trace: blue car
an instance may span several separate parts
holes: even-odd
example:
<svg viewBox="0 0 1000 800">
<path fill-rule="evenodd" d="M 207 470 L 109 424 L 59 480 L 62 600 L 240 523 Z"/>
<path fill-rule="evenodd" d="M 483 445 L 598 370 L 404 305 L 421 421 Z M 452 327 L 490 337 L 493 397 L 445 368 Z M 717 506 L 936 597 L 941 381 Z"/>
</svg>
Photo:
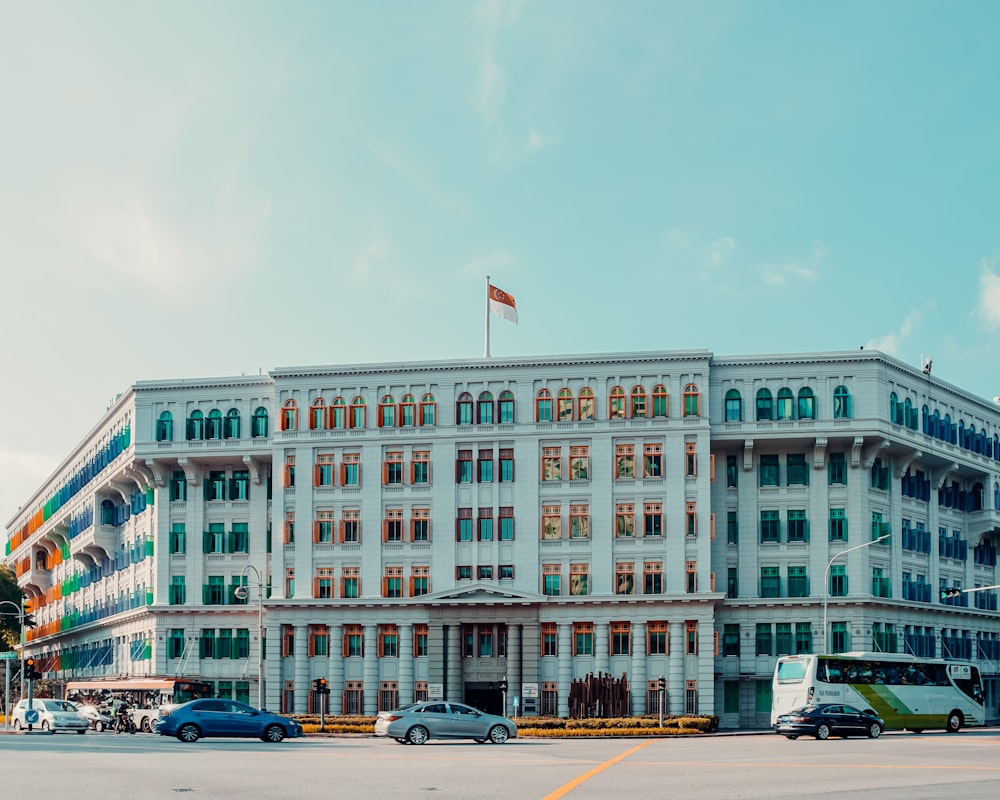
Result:
<svg viewBox="0 0 1000 800">
<path fill-rule="evenodd" d="M 162 711 L 156 730 L 160 735 L 173 736 L 184 742 L 195 742 L 202 737 L 247 737 L 258 738 L 266 742 L 280 742 L 287 738 L 301 737 L 304 730 L 299 723 L 289 718 L 254 708 L 246 704 L 234 700 L 205 698 L 193 700 Z"/>
</svg>

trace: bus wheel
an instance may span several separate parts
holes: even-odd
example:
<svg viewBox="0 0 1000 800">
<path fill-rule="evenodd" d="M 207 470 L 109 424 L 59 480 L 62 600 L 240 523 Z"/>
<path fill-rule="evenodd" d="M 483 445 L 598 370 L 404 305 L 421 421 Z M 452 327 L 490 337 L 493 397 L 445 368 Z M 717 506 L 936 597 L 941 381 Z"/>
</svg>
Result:
<svg viewBox="0 0 1000 800">
<path fill-rule="evenodd" d="M 956 733 L 961 729 L 963 721 L 961 713 L 957 710 L 952 710 L 948 717 L 946 729 L 947 733 Z"/>
<path fill-rule="evenodd" d="M 142 731 L 148 733 L 152 731 L 151 725 L 149 717 L 144 717 L 142 721 L 141 728 Z"/>
</svg>

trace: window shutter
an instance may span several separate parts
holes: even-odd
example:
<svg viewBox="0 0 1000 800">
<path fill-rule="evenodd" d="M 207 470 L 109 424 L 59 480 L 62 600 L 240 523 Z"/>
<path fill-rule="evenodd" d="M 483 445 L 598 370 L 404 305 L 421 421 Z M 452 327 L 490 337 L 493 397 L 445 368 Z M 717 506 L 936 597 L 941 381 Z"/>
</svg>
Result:
<svg viewBox="0 0 1000 800">
<path fill-rule="evenodd" d="M 320 594 L 320 579 L 317 577 L 313 577 L 313 591 L 312 596 L 315 598 L 319 598 Z M 310 657 L 314 655 L 314 637 L 310 635 L 309 639 Z"/>
<path fill-rule="evenodd" d="M 382 485 L 388 485 L 389 469 L 388 461 L 383 461 L 382 466 Z"/>
<path fill-rule="evenodd" d="M 313 543 L 318 543 L 320 540 L 320 522 L 317 520 L 313 520 Z"/>
</svg>

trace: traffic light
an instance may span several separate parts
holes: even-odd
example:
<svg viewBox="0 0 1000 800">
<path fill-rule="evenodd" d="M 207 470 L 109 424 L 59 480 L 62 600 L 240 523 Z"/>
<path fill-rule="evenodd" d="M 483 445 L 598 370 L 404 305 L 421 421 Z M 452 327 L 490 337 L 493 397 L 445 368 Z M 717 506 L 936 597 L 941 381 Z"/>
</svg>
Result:
<svg viewBox="0 0 1000 800">
<path fill-rule="evenodd" d="M 508 688 L 508 683 L 505 678 L 500 680 L 498 685 L 501 692 L 507 692 Z"/>
<path fill-rule="evenodd" d="M 961 588 L 942 588 L 940 591 L 940 599 L 943 601 L 947 599 L 959 596 L 964 592 Z"/>
<path fill-rule="evenodd" d="M 41 672 L 36 668 L 36 660 L 33 658 L 26 658 L 24 664 L 24 675 L 27 680 L 34 680 L 41 679 L 43 676 Z"/>
<path fill-rule="evenodd" d="M 662 692 L 666 691 L 666 684 L 665 677 L 661 675 L 658 679 L 657 685 L 658 691 Z"/>
<path fill-rule="evenodd" d="M 313 680 L 313 692 L 320 695 L 329 694 L 328 682 L 326 678 L 318 678 Z"/>
</svg>

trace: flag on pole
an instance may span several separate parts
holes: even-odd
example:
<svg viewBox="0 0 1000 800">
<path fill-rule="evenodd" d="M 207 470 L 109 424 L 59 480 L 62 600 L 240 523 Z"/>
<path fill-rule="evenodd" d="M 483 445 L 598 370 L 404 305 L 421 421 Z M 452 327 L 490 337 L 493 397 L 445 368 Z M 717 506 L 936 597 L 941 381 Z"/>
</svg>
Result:
<svg viewBox="0 0 1000 800">
<path fill-rule="evenodd" d="M 516 308 L 514 297 L 491 284 L 489 286 L 489 306 L 492 313 L 516 324 L 518 321 L 518 314 Z"/>
</svg>

